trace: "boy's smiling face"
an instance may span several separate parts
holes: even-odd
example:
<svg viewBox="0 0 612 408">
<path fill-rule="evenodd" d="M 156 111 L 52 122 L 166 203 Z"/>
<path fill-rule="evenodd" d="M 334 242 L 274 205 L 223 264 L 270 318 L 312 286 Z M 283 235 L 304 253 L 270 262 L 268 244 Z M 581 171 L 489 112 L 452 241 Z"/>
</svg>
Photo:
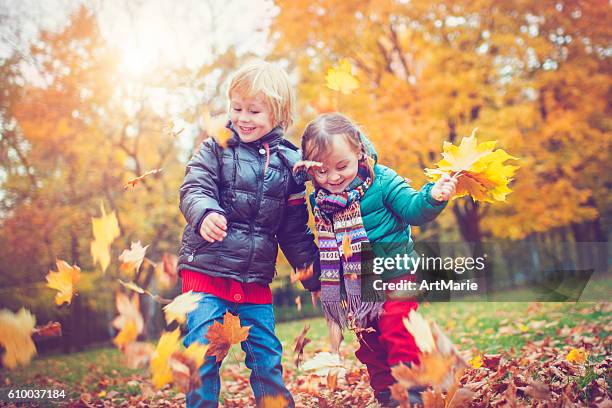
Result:
<svg viewBox="0 0 612 408">
<path fill-rule="evenodd" d="M 247 143 L 257 141 L 268 133 L 273 129 L 272 116 L 270 110 L 265 102 L 263 95 L 259 94 L 254 97 L 244 97 L 235 92 L 230 95 L 230 119 L 239 136 L 242 141 Z"/>
</svg>

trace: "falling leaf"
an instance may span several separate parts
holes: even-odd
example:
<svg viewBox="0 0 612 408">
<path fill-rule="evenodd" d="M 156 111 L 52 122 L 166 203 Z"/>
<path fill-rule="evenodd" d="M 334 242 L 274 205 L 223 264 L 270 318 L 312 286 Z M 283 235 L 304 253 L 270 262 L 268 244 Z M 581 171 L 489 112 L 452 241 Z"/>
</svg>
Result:
<svg viewBox="0 0 612 408">
<path fill-rule="evenodd" d="M 295 355 L 294 362 L 297 368 L 298 367 L 303 358 L 304 348 L 307 344 L 311 342 L 311 340 L 305 336 L 309 329 L 309 325 L 305 325 L 301 333 L 295 340 L 294 355 Z"/>
<path fill-rule="evenodd" d="M 421 352 L 425 353 L 432 352 L 436 347 L 429 324 L 419 313 L 412 309 L 409 314 L 408 318 L 403 318 L 404 325 L 410 334 L 414 337 L 416 344 Z"/>
<path fill-rule="evenodd" d="M 435 385 L 439 385 L 447 375 L 451 369 L 452 361 L 448 358 L 437 353 L 428 353 L 419 355 L 420 360 L 420 364 L 416 366 L 409 366 L 405 364 L 399 364 L 391 368 L 393 377 L 399 382 L 406 387 Z"/>
<path fill-rule="evenodd" d="M 151 170 L 143 174 L 142 175 L 131 179 L 124 185 L 124 189 L 126 190 L 130 187 L 134 188 L 138 183 L 142 181 L 145 177 L 159 173 L 164 169 L 158 168 L 160 169 L 157 169 Z"/>
<path fill-rule="evenodd" d="M 62 260 L 57 260 L 56 263 L 58 270 L 57 272 L 49 271 L 46 277 L 48 287 L 52 289 L 59 290 L 55 297 L 55 304 L 60 305 L 66 303 L 70 304 L 72 299 L 73 294 L 75 294 L 76 290 L 74 286 L 80 279 L 80 268 L 75 265 L 71 266 L 66 262 Z"/>
<path fill-rule="evenodd" d="M 325 77 L 327 87 L 333 90 L 338 91 L 344 94 L 350 94 L 359 87 L 359 81 L 352 74 L 352 70 L 350 62 L 346 59 L 342 59 L 336 67 L 329 68 Z"/>
<path fill-rule="evenodd" d="M 152 354 L 154 350 L 154 346 L 152 344 L 145 342 L 139 342 L 135 341 L 126 344 L 121 350 L 124 356 L 126 364 L 129 368 L 135 369 L 141 367 L 145 367 L 149 363 Z"/>
<path fill-rule="evenodd" d="M 301 298 L 300 296 L 296 296 L 295 301 L 296 307 L 299 313 L 300 310 L 301 312 L 302 306 Z"/>
<path fill-rule="evenodd" d="M 50 322 L 43 326 L 37 326 L 32 334 L 34 339 L 38 339 L 58 337 L 62 337 L 62 331 L 60 322 Z"/>
<path fill-rule="evenodd" d="M 91 243 L 90 249 L 94 263 L 100 263 L 100 264 L 104 273 L 110 263 L 110 246 L 114 239 L 120 235 L 119 225 L 114 211 L 107 215 L 102 203 L 101 205 L 101 210 L 102 216 L 98 218 L 92 216 L 92 227 L 94 239 Z"/>
<path fill-rule="evenodd" d="M 260 402 L 257 408 L 288 408 L 289 404 L 286 398 L 283 395 L 280 394 L 276 395 L 264 395 Z"/>
<path fill-rule="evenodd" d="M 250 326 L 244 327 L 240 326 L 240 320 L 238 316 L 234 316 L 227 310 L 224 316 L 223 324 L 221 324 L 216 320 L 207 332 L 206 337 L 209 341 L 209 348 L 206 355 L 209 356 L 215 356 L 217 362 L 221 362 L 227 354 L 231 345 L 239 343 L 247 339 Z"/>
<path fill-rule="evenodd" d="M 201 117 L 201 124 L 207 136 L 213 137 L 221 147 L 225 148 L 229 140 L 233 134 L 231 130 L 226 127 L 228 120 L 227 115 L 218 115 L 212 118 L 210 112 L 206 107 Z"/>
<path fill-rule="evenodd" d="M 169 365 L 169 360 L 172 354 L 179 349 L 180 328 L 178 328 L 172 332 L 164 332 L 161 336 L 151 359 L 152 382 L 156 388 L 160 389 L 165 385 L 171 383 L 173 378 L 171 368 Z"/>
<path fill-rule="evenodd" d="M 435 390 L 425 390 L 422 394 L 423 405 L 428 408 L 445 408 L 444 398 L 442 394 L 439 390 L 433 389 Z"/>
<path fill-rule="evenodd" d="M 337 371 L 339 375 L 344 375 L 345 371 L 344 365 L 342 363 L 339 354 L 327 352 L 321 352 L 316 354 L 312 359 L 303 364 L 303 369 L 307 371 L 313 371 L 317 376 L 324 377 L 328 376 L 330 371 Z"/>
<path fill-rule="evenodd" d="M 133 320 L 127 320 L 117 335 L 113 340 L 113 342 L 117 347 L 121 348 L 126 346 L 126 345 L 135 341 L 138 335 L 136 324 Z"/>
<path fill-rule="evenodd" d="M 404 407 L 408 406 L 408 395 L 406 387 L 397 382 L 395 382 L 390 388 L 391 393 L 391 397 L 395 400 L 400 403 L 400 407 Z"/>
<path fill-rule="evenodd" d="M 345 233 L 343 237 L 342 244 L 342 249 L 345 260 L 347 260 L 352 256 L 351 239 L 350 234 L 346 233 Z"/>
<path fill-rule="evenodd" d="M 139 240 L 138 242 L 132 242 L 129 250 L 125 249 L 118 258 L 122 263 L 120 267 L 124 272 L 129 273 L 133 271 L 138 271 L 144 259 L 148 245 L 143 248 Z"/>
<path fill-rule="evenodd" d="M 164 307 L 166 323 L 169 324 L 175 319 L 180 325 L 186 321 L 186 314 L 196 309 L 198 304 L 202 297 L 202 295 L 198 293 L 194 293 L 191 290 L 178 296 L 169 304 Z"/>
<path fill-rule="evenodd" d="M 201 380 L 196 366 L 194 361 L 183 353 L 179 351 L 174 351 L 168 361 L 168 365 L 171 370 L 173 384 L 182 392 L 186 394 L 192 389 L 198 388 L 201 384 Z"/>
<path fill-rule="evenodd" d="M 453 198 L 458 198 L 469 194 L 474 200 L 486 202 L 505 201 L 506 195 L 512 192 L 508 185 L 519 166 L 503 164 L 508 160 L 519 160 L 500 149 L 494 150 L 497 141 L 485 142 L 478 144 L 475 134 L 476 128 L 470 137 L 463 137 L 458 147 L 446 141 L 443 146 L 443 159 L 436 164 L 437 168 L 424 170 L 431 181 L 437 181 L 443 174 L 449 174 L 457 179 L 456 193 Z"/>
<path fill-rule="evenodd" d="M 294 273 L 291 273 L 290 280 L 292 284 L 297 282 L 298 281 L 303 281 L 308 279 L 312 277 L 314 272 L 313 265 L 314 264 L 311 264 L 303 268 L 296 269 Z"/>
<path fill-rule="evenodd" d="M 483 363 L 482 357 L 479 355 L 477 355 L 468 361 L 468 362 L 472 367 L 477 369 L 481 367 L 482 367 Z"/>
<path fill-rule="evenodd" d="M 119 283 L 126 288 L 130 290 L 134 291 L 138 293 L 142 294 L 146 293 L 144 292 L 146 291 L 133 282 L 125 282 L 120 279 L 118 279 Z"/>
<path fill-rule="evenodd" d="M 301 170 L 307 171 L 307 173 L 310 169 L 315 168 L 322 167 L 323 163 L 315 161 L 302 160 L 297 162 L 296 163 L 293 168 L 293 172 L 297 172 Z"/>
<path fill-rule="evenodd" d="M 36 352 L 36 348 L 31 337 L 34 330 L 36 318 L 27 309 L 21 308 L 16 314 L 7 309 L 0 310 L 0 345 L 4 350 L 2 357 L 2 365 L 10 370 L 15 369 L 17 365 L 27 366 Z"/>
<path fill-rule="evenodd" d="M 170 288 L 174 286 L 178 278 L 177 268 L 178 262 L 178 258 L 175 254 L 165 253 L 162 258 L 162 262 L 158 263 L 156 267 L 156 274 L 158 281 L 159 285 L 164 288 Z"/>
<path fill-rule="evenodd" d="M 574 348 L 570 350 L 570 351 L 566 356 L 566 361 L 580 364 L 584 364 L 586 361 L 588 356 L 588 352 L 583 348 Z"/>
<path fill-rule="evenodd" d="M 139 307 L 139 294 L 133 294 L 131 301 L 128 296 L 119 292 L 116 295 L 116 305 L 119 315 L 112 322 L 114 327 L 120 330 L 130 321 L 134 322 L 137 334 L 142 333 L 144 325 L 143 319 Z"/>
<path fill-rule="evenodd" d="M 195 362 L 197 369 L 203 364 L 206 353 L 209 347 L 208 345 L 205 345 L 196 341 L 191 344 L 185 351 L 184 353 L 189 357 Z"/>
</svg>

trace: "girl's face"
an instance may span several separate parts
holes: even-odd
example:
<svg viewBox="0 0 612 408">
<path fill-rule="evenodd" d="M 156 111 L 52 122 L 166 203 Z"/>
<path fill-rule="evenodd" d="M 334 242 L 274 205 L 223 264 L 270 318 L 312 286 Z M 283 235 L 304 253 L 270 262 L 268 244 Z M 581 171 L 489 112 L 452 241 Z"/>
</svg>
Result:
<svg viewBox="0 0 612 408">
<path fill-rule="evenodd" d="M 242 141 L 247 143 L 259 140 L 273 129 L 271 113 L 261 94 L 254 97 L 243 97 L 235 93 L 230 96 L 230 119 Z"/>
<path fill-rule="evenodd" d="M 325 157 L 321 162 L 322 166 L 313 168 L 312 172 L 316 182 L 319 186 L 334 194 L 343 192 L 354 179 L 357 175 L 360 152 L 352 145 L 348 141 L 346 135 L 339 135 L 333 138 L 328 152 Z"/>
</svg>

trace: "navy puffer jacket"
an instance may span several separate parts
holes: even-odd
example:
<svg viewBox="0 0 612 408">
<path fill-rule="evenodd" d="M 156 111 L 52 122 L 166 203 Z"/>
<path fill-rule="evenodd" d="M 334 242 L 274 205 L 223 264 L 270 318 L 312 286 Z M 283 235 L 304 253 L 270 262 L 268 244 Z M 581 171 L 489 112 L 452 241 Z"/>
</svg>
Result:
<svg viewBox="0 0 612 408">
<path fill-rule="evenodd" d="M 291 169 L 300 156 L 297 147 L 284 139 L 282 128 L 275 128 L 261 139 L 251 143 L 242 143 L 234 130 L 226 148 L 222 148 L 213 138 L 206 139 L 187 165 L 186 174 L 180 190 L 180 208 L 187 221 L 180 248 L 178 270 L 190 269 L 210 276 L 231 278 L 244 283 L 269 284 L 275 275 L 275 267 L 279 245 L 293 268 L 301 268 L 314 262 L 318 267 L 318 250 L 313 235 L 308 226 L 308 211 L 304 198 L 305 186 L 293 177 Z M 228 222 L 227 236 L 221 241 L 210 243 L 202 238 L 199 233 L 202 220 L 212 211 L 223 214 Z M 316 272 L 312 278 L 301 283 L 309 290 L 319 290 L 319 269 L 315 267 Z"/>
</svg>

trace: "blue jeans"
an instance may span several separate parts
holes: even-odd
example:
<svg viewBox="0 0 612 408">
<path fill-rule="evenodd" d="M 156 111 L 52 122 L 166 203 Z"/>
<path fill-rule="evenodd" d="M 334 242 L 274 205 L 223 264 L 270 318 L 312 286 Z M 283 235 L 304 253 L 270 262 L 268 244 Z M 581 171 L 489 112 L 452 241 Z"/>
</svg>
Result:
<svg viewBox="0 0 612 408">
<path fill-rule="evenodd" d="M 183 342 L 186 348 L 195 341 L 207 344 L 206 333 L 215 320 L 222 323 L 224 314 L 228 309 L 231 313 L 239 315 L 241 326 L 250 326 L 248 338 L 240 344 L 246 355 L 245 364 L 251 370 L 250 383 L 258 406 L 263 396 L 275 396 L 280 394 L 286 398 L 289 407 L 294 407 L 294 400 L 283 382 L 281 361 L 282 355 L 282 346 L 274 332 L 275 324 L 272 304 L 235 303 L 221 299 L 211 294 L 201 293 L 203 296 L 196 309 L 187 315 L 187 325 L 188 333 L 185 337 Z M 218 407 L 220 388 L 219 370 L 221 363 L 215 363 L 215 357 L 206 357 L 204 362 L 200 369 L 201 386 L 189 392 L 187 396 L 187 407 Z"/>
</svg>

